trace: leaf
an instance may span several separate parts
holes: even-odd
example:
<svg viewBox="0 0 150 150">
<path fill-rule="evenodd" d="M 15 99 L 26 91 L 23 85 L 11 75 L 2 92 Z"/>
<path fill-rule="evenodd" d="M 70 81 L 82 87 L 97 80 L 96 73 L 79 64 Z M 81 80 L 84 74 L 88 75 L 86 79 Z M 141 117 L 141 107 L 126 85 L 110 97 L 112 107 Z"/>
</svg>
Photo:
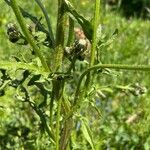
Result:
<svg viewBox="0 0 150 150">
<path fill-rule="evenodd" d="M 93 107 L 96 111 L 100 120 L 102 117 L 102 113 L 100 109 L 100 108 L 97 107 L 99 104 L 98 100 L 97 102 L 91 101 L 93 102 L 90 102 L 91 107 Z"/>
<path fill-rule="evenodd" d="M 35 82 L 40 79 L 41 75 L 40 74 L 38 75 L 34 75 L 28 83 L 28 86 L 34 85 Z"/>
<path fill-rule="evenodd" d="M 113 33 L 111 35 L 104 30 L 103 32 L 102 27 L 103 29 L 102 25 L 99 25 L 98 30 L 98 38 L 97 36 L 98 40 L 98 48 L 106 47 L 110 45 L 114 42 L 114 39 L 115 41 L 118 35 L 118 31 L 119 32 L 117 28 L 116 28 L 114 32 L 113 30 Z"/>
<path fill-rule="evenodd" d="M 45 33 L 48 34 L 48 31 L 44 28 L 43 24 L 40 23 L 40 19 L 42 18 L 39 19 L 31 14 L 24 10 L 23 8 L 19 7 L 22 14 L 24 18 L 29 18 L 35 25 L 36 23 L 36 27 L 37 31 L 40 31 Z"/>
<path fill-rule="evenodd" d="M 82 119 L 82 121 L 81 130 L 84 136 L 84 137 L 90 145 L 92 149 L 93 150 L 95 150 L 94 145 L 93 139 L 92 138 L 92 134 L 90 129 L 88 125 L 87 124 L 86 120 L 84 119 Z"/>
<path fill-rule="evenodd" d="M 77 12 L 76 10 L 71 4 L 68 0 L 65 0 L 64 4 L 65 2 L 65 7 L 66 11 L 70 13 L 70 15 L 71 13 L 70 17 L 73 17 L 71 16 L 72 14 L 73 16 L 78 22 L 81 26 L 83 30 L 85 35 L 89 40 L 90 42 L 92 40 L 92 36 L 93 32 L 92 24 L 86 19 Z"/>
<path fill-rule="evenodd" d="M 4 61 L 0 61 L 0 69 L 3 70 L 15 70 L 13 71 L 21 69 L 19 70 L 28 70 L 32 72 L 34 72 L 34 74 L 41 74 L 45 76 L 46 76 L 50 73 L 46 72 L 45 72 L 44 68 L 36 66 L 32 63 L 27 63 L 19 62 L 15 62 L 11 61 L 13 62 Z"/>
</svg>

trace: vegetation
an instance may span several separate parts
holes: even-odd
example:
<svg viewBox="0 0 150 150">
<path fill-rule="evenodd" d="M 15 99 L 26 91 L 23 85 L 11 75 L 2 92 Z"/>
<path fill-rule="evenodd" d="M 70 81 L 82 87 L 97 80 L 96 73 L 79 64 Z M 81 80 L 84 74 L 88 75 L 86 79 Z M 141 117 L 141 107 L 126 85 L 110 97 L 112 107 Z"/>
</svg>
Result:
<svg viewBox="0 0 150 150">
<path fill-rule="evenodd" d="M 118 12 L 106 10 L 103 14 L 103 9 L 99 0 L 81 0 L 72 1 L 65 0 L 51 1 L 53 2 L 36 0 L 32 2 L 28 2 L 12 0 L 0 1 L 0 5 L 3 9 L 0 15 L 0 39 L 1 43 L 0 50 L 0 137 L 0 149 L 29 149 L 34 150 L 50 149 L 63 150 L 67 149 L 80 150 L 90 149 L 94 150 L 105 149 L 150 149 L 150 123 L 150 113 L 149 109 L 150 105 L 149 73 L 150 69 L 149 62 L 150 50 L 150 31 L 149 20 L 145 20 L 134 18 L 127 19 L 122 17 Z M 83 31 L 79 30 L 80 34 L 80 38 L 74 33 L 74 29 L 82 29 Z"/>
<path fill-rule="evenodd" d="M 149 14 L 150 13 L 149 10 L 150 4 L 150 0 L 122 0 L 121 4 L 120 6 L 123 11 L 124 15 L 127 17 L 133 16 L 133 15 L 138 17 L 141 16 L 139 17 L 143 17 L 145 18 L 150 17 Z"/>
<path fill-rule="evenodd" d="M 144 19 L 149 18 L 150 18 L 149 14 L 150 12 L 150 0 L 109 0 L 105 1 L 105 0 L 103 1 L 104 5 L 108 4 L 110 5 L 112 9 L 117 10 L 124 16 L 128 18 L 133 17 L 133 16 L 138 18 L 140 17 Z"/>
</svg>

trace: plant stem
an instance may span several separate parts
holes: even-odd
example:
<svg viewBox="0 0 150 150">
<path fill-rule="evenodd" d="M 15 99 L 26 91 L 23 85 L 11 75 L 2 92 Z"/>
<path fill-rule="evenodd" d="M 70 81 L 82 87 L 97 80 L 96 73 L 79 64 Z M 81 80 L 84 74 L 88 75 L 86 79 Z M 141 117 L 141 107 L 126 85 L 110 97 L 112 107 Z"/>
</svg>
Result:
<svg viewBox="0 0 150 150">
<path fill-rule="evenodd" d="M 21 14 L 18 6 L 16 2 L 16 0 L 11 0 L 11 6 L 14 12 L 18 22 L 19 23 L 23 33 L 24 33 L 25 36 L 29 44 L 30 44 L 34 51 L 41 61 L 42 64 L 46 71 L 50 71 L 50 68 L 49 68 L 47 63 L 41 53 L 38 47 L 35 43 L 33 38 L 30 34 L 26 26 L 23 18 Z"/>
<path fill-rule="evenodd" d="M 74 37 L 74 21 L 70 16 L 69 19 L 69 30 L 68 37 L 67 46 L 69 46 L 73 43 Z"/>
<path fill-rule="evenodd" d="M 58 92 L 58 94 L 56 98 L 57 104 L 58 105 L 57 107 L 57 111 L 56 126 L 56 150 L 59 150 L 60 146 L 60 142 L 59 144 L 60 138 L 60 121 L 61 113 L 60 115 L 61 111 L 61 108 L 63 96 L 64 85 L 64 81 L 62 80 L 60 81 L 58 82 L 60 82 L 59 85 L 60 86 L 58 90 L 57 88 Z"/>
<path fill-rule="evenodd" d="M 53 88 L 52 87 L 52 92 L 50 104 L 50 126 L 53 131 L 53 112 L 54 100 L 58 99 L 60 99 L 56 97 L 59 95 L 59 91 L 60 87 L 58 81 L 54 79 L 52 82 Z"/>
<path fill-rule="evenodd" d="M 93 32 L 92 39 L 92 45 L 91 52 L 90 63 L 90 67 L 94 65 L 95 58 L 95 54 L 97 42 L 97 37 L 96 39 L 97 33 L 97 29 L 99 21 L 100 15 L 100 0 L 95 0 L 95 5 L 94 20 Z"/>
<path fill-rule="evenodd" d="M 93 31 L 92 40 L 91 53 L 90 58 L 90 62 L 89 66 L 92 67 L 94 65 L 95 59 L 95 55 L 97 43 L 97 29 L 99 21 L 100 15 L 100 0 L 95 0 L 95 5 L 94 20 Z M 90 81 L 90 74 L 91 73 L 87 74 L 87 78 L 85 84 L 85 88 L 86 86 L 88 90 L 89 87 Z"/>
<path fill-rule="evenodd" d="M 146 65 L 126 65 L 122 64 L 124 65 L 118 64 L 98 64 L 100 65 L 96 65 L 87 69 L 87 70 L 83 72 L 79 79 L 78 84 L 76 89 L 74 102 L 75 102 L 74 104 L 76 105 L 77 100 L 80 92 L 80 88 L 83 78 L 90 72 L 94 70 L 107 68 L 116 69 L 130 70 L 145 71 L 150 71 L 150 66 Z"/>
<path fill-rule="evenodd" d="M 62 70 L 62 61 L 64 52 L 63 47 L 64 49 L 64 39 L 65 17 L 64 12 L 65 14 L 64 4 L 64 0 L 58 0 L 58 12 L 57 21 L 56 38 L 56 44 L 54 60 L 54 71 L 61 70 Z M 54 94 L 55 101 L 57 102 L 57 110 L 56 127 L 56 150 L 59 150 L 60 146 L 59 144 L 60 138 L 60 119 L 61 113 L 60 115 L 61 109 L 62 99 L 63 95 L 64 83 L 63 79 L 57 78 L 56 81 L 53 82 L 53 91 L 55 91 Z M 57 86 L 57 90 L 56 88 Z"/>
<path fill-rule="evenodd" d="M 51 23 L 47 12 L 45 8 L 41 2 L 40 0 L 35 0 L 41 9 L 45 17 L 47 23 L 49 34 L 49 38 L 50 38 L 52 43 L 52 47 L 55 48 L 55 42 L 53 33 Z"/>
<path fill-rule="evenodd" d="M 80 104 L 81 100 L 80 102 L 80 87 L 84 77 L 91 71 L 101 69 L 107 68 L 116 69 L 130 70 L 137 71 L 150 71 L 150 66 L 148 65 L 132 65 L 116 64 L 99 64 L 101 65 L 96 65 L 92 67 L 91 67 L 82 73 L 79 79 L 76 90 L 74 100 L 74 104 L 71 110 L 65 118 L 64 121 L 70 118 L 76 110 Z"/>
<path fill-rule="evenodd" d="M 59 150 L 59 144 L 60 134 L 59 136 L 60 132 L 60 113 L 62 101 L 62 97 L 61 97 L 58 102 L 57 114 L 56 125 L 56 150 Z"/>
<path fill-rule="evenodd" d="M 53 112 L 54 100 L 54 95 L 55 97 L 54 93 L 54 89 L 56 88 L 53 88 L 52 93 L 50 104 L 50 126 L 52 131 L 53 129 Z"/>
<path fill-rule="evenodd" d="M 64 25 L 65 21 L 65 17 L 64 12 L 65 12 L 64 7 L 64 0 L 58 0 L 58 10 L 57 23 L 56 38 L 56 45 L 54 61 L 54 71 L 58 70 L 59 69 L 63 69 L 61 68 L 62 66 L 62 61 L 64 50 L 63 52 L 64 42 L 64 33 L 65 23 Z"/>
<path fill-rule="evenodd" d="M 69 119 L 64 121 L 64 120 L 63 118 L 62 125 L 63 123 L 63 128 L 61 134 L 60 144 L 61 150 L 66 150 L 67 148 L 68 143 L 71 135 L 71 131 L 73 127 L 73 118 L 69 118 Z M 64 114 L 67 115 L 70 110 L 70 103 L 67 99 L 63 97 L 63 105 L 62 103 L 64 110 Z"/>
</svg>

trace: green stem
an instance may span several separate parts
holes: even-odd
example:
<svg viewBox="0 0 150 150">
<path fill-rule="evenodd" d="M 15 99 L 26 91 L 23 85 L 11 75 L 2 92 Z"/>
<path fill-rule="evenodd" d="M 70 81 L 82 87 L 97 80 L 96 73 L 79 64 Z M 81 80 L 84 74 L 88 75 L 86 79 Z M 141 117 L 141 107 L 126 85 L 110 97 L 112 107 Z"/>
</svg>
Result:
<svg viewBox="0 0 150 150">
<path fill-rule="evenodd" d="M 100 65 L 96 65 L 87 69 L 87 70 L 83 72 L 79 79 L 75 94 L 75 98 L 74 101 L 76 105 L 77 101 L 77 100 L 80 93 L 80 88 L 83 78 L 89 73 L 94 70 L 102 69 L 106 68 L 117 69 L 132 70 L 143 71 L 150 71 L 150 66 L 146 65 L 129 65 L 113 64 L 98 64 Z"/>
<path fill-rule="evenodd" d="M 61 117 L 60 113 L 62 101 L 62 97 L 61 97 L 58 102 L 57 114 L 56 125 L 56 150 L 59 150 L 59 146 L 60 134 L 59 136 L 60 132 L 60 115 Z"/>
<path fill-rule="evenodd" d="M 56 38 L 56 44 L 54 60 L 54 71 L 56 71 L 60 69 L 62 69 L 62 62 L 63 56 L 64 50 L 63 52 L 64 44 L 64 39 L 65 17 L 64 12 L 65 14 L 64 4 L 64 0 L 58 0 L 58 12 L 57 21 Z M 59 144 L 60 138 L 60 119 L 61 113 L 60 115 L 61 110 L 62 98 L 63 96 L 64 82 L 62 79 L 56 79 L 56 83 L 54 83 L 53 84 L 53 90 L 55 90 L 54 97 L 58 105 L 57 110 L 56 127 L 56 150 L 59 150 L 60 146 Z M 59 87 L 56 89 L 54 88 Z M 56 84 L 56 87 L 55 85 Z"/>
<path fill-rule="evenodd" d="M 97 33 L 97 29 L 99 21 L 100 15 L 100 0 L 95 0 L 95 5 L 94 20 L 93 32 L 92 39 L 92 45 L 91 52 L 90 63 L 90 67 L 94 65 L 95 58 L 95 54 L 97 42 L 97 37 L 96 39 Z"/>
<path fill-rule="evenodd" d="M 53 131 L 53 113 L 54 99 L 54 91 L 52 91 L 52 94 L 50 104 L 50 126 Z"/>
<path fill-rule="evenodd" d="M 57 23 L 56 38 L 56 47 L 55 51 L 54 64 L 54 71 L 61 69 L 62 65 L 63 53 L 64 53 L 63 49 L 64 45 L 64 33 L 65 23 L 64 25 L 65 21 L 65 17 L 64 12 L 65 12 L 64 7 L 64 0 L 58 0 L 58 10 Z"/>
<path fill-rule="evenodd" d="M 95 55 L 97 43 L 97 29 L 99 21 L 100 15 L 100 0 L 95 0 L 95 5 L 94 20 L 93 30 L 92 41 L 91 52 L 90 59 L 90 63 L 89 65 L 90 67 L 94 65 L 95 59 Z M 85 86 L 87 89 L 88 90 L 90 83 L 90 74 L 91 73 L 87 74 L 87 78 L 85 84 Z"/>
<path fill-rule="evenodd" d="M 19 23 L 23 33 L 24 33 L 25 36 L 29 44 L 30 44 L 34 51 L 41 61 L 42 64 L 46 71 L 50 71 L 50 67 L 49 69 L 48 65 L 45 60 L 38 47 L 35 43 L 33 38 L 30 34 L 26 26 L 23 18 L 20 12 L 18 5 L 17 6 L 16 0 L 11 0 L 11 6 L 14 12 L 18 22 Z"/>
<path fill-rule="evenodd" d="M 52 47 L 55 48 L 55 42 L 53 33 L 51 23 L 47 12 L 45 8 L 41 2 L 40 0 L 35 0 L 41 9 L 45 17 L 47 24 L 49 32 L 49 38 L 50 38 L 52 43 Z"/>
<path fill-rule="evenodd" d="M 56 100 L 57 96 L 58 94 L 59 96 L 59 89 L 60 87 L 58 81 L 54 80 L 53 79 L 52 84 L 53 85 L 51 98 L 50 105 L 50 126 L 53 131 L 53 112 L 54 100 Z"/>
<path fill-rule="evenodd" d="M 74 37 L 74 21 L 70 16 L 69 19 L 69 30 L 68 37 L 67 46 L 69 46 L 73 43 Z"/>
<path fill-rule="evenodd" d="M 64 81 L 61 80 L 59 86 L 60 84 L 60 88 L 58 89 L 56 90 L 58 90 L 58 94 L 56 98 L 57 104 L 58 104 L 57 108 L 57 112 L 56 125 L 56 150 L 59 150 L 60 146 L 60 142 L 59 144 L 60 138 L 60 124 L 61 110 L 63 95 L 64 85 Z"/>
<path fill-rule="evenodd" d="M 69 118 L 69 119 L 64 121 L 64 120 L 63 118 L 62 125 L 63 123 L 63 128 L 61 134 L 60 144 L 61 150 L 66 150 L 67 148 L 68 143 L 71 135 L 71 131 L 73 127 L 73 118 Z M 63 110 L 65 111 L 63 111 L 66 116 L 70 110 L 70 103 L 67 99 L 63 97 L 63 104 L 62 104 L 64 109 Z"/>
<path fill-rule="evenodd" d="M 64 0 L 58 0 L 58 9 L 57 24 L 56 39 L 56 46 L 60 45 L 64 45 L 64 10 L 65 12 L 64 7 Z"/>
<path fill-rule="evenodd" d="M 84 77 L 91 71 L 101 69 L 107 68 L 116 69 L 130 70 L 139 71 L 150 71 L 150 66 L 146 65 L 125 65 L 121 64 L 123 65 L 119 64 L 99 64 L 101 65 L 96 65 L 92 67 L 91 67 L 83 72 L 79 79 L 75 94 L 74 100 L 74 104 L 70 112 L 69 111 L 67 115 L 64 120 L 64 121 L 70 118 L 77 109 L 79 107 L 80 107 L 82 98 L 80 98 L 80 87 Z"/>
</svg>

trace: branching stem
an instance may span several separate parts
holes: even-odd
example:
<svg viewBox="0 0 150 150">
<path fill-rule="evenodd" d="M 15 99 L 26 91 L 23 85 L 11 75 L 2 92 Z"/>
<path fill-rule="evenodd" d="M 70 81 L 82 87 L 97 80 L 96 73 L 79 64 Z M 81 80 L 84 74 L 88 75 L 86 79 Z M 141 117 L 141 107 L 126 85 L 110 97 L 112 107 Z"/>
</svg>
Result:
<svg viewBox="0 0 150 150">
<path fill-rule="evenodd" d="M 90 72 L 95 70 L 107 68 L 114 69 L 132 70 L 135 71 L 150 71 L 150 66 L 148 65 L 132 65 L 116 64 L 100 64 L 89 68 L 82 73 L 79 79 L 76 90 L 74 99 L 74 103 L 73 107 L 64 120 L 65 120 L 71 117 L 78 107 L 79 106 L 82 99 L 80 96 L 80 88 L 83 80 L 86 75 Z"/>
<path fill-rule="evenodd" d="M 94 20 L 93 31 L 92 40 L 91 53 L 90 58 L 90 62 L 89 66 L 92 67 L 94 65 L 95 59 L 95 55 L 97 43 L 97 29 L 99 21 L 100 15 L 100 0 L 95 0 L 95 5 Z M 88 75 L 87 73 L 87 78 L 85 84 L 85 85 L 87 89 L 88 90 L 90 82 L 90 77 L 91 79 L 90 75 L 91 77 L 90 72 Z"/>
<path fill-rule="evenodd" d="M 126 65 L 122 64 L 124 65 L 118 64 L 98 64 L 100 65 L 96 65 L 87 69 L 87 70 L 83 72 L 79 79 L 75 94 L 75 100 L 74 98 L 75 105 L 76 105 L 78 97 L 80 92 L 80 88 L 83 78 L 89 73 L 94 70 L 102 69 L 106 68 L 117 69 L 132 70 L 143 71 L 150 71 L 150 66 L 146 65 Z"/>
</svg>

